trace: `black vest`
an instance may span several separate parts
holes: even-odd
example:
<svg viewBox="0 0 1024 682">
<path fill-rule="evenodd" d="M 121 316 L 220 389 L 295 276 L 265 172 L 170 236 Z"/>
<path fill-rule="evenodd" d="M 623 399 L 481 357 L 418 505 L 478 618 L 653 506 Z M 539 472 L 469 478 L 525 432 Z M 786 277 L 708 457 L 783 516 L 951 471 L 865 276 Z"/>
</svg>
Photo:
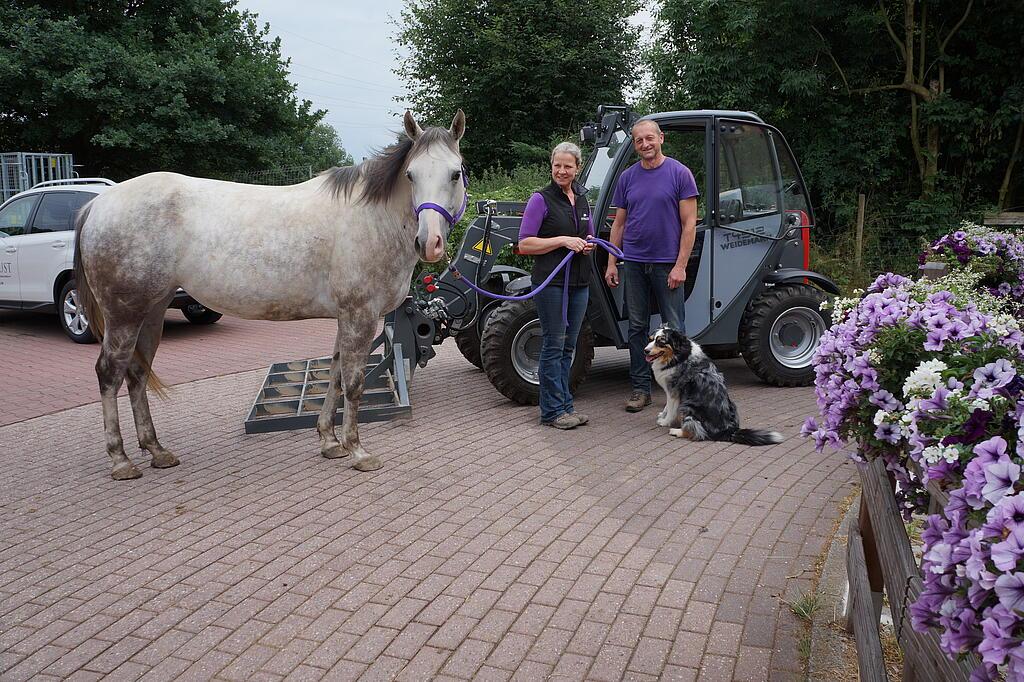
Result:
<svg viewBox="0 0 1024 682">
<path fill-rule="evenodd" d="M 583 187 L 574 182 L 572 187 L 575 194 L 575 210 L 562 189 L 553 181 L 548 186 L 539 191 L 545 202 L 547 210 L 546 215 L 539 228 L 537 237 L 544 238 L 563 236 L 575 236 L 585 239 L 588 235 L 588 226 L 590 218 L 590 209 Z M 532 272 L 532 283 L 538 285 L 544 281 L 570 251 L 563 246 L 548 253 L 535 256 Z M 592 255 L 577 254 L 570 262 L 570 286 L 589 286 L 592 263 Z M 564 275 L 561 271 L 551 282 L 551 286 L 562 286 L 564 282 Z"/>
</svg>

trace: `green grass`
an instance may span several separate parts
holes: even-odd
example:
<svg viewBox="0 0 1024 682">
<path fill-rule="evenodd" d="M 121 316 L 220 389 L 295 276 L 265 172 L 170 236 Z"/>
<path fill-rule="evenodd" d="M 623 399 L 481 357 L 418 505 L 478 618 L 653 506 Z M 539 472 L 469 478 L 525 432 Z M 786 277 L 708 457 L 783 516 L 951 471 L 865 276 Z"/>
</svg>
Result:
<svg viewBox="0 0 1024 682">
<path fill-rule="evenodd" d="M 807 592 L 802 595 L 795 602 L 786 602 L 792 613 L 805 622 L 810 623 L 813 619 L 814 614 L 819 610 L 822 604 L 820 596 L 814 592 Z"/>
</svg>

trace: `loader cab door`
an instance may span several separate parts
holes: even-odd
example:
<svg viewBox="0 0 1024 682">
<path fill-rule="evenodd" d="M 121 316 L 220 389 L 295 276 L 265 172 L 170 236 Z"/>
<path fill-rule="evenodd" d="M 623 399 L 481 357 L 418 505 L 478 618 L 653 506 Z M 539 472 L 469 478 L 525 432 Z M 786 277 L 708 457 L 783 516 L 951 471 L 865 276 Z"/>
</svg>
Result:
<svg viewBox="0 0 1024 682">
<path fill-rule="evenodd" d="M 713 208 L 711 257 L 713 261 L 708 316 L 711 323 L 725 314 L 733 307 L 747 303 L 737 299 L 751 278 L 760 276 L 762 264 L 777 238 L 785 231 L 783 189 L 779 160 L 773 139 L 773 130 L 768 126 L 750 121 L 719 118 L 715 122 L 714 193 L 716 204 Z"/>
<path fill-rule="evenodd" d="M 691 170 L 700 194 L 697 198 L 697 236 L 687 269 L 686 294 L 687 331 L 689 332 L 693 300 L 702 299 L 700 307 L 705 319 L 699 328 L 706 325 L 707 307 L 710 285 L 710 262 L 706 257 L 708 251 L 704 236 L 709 226 L 710 200 L 713 186 L 710 169 L 712 164 L 711 143 L 713 136 L 711 117 L 688 117 L 677 121 L 659 120 L 665 139 L 662 150 L 665 155 L 681 162 Z M 607 239 L 616 210 L 612 200 L 616 183 L 623 170 L 639 161 L 628 132 L 616 131 L 611 147 L 598 149 L 582 175 L 593 211 L 593 225 L 599 236 Z M 604 314 L 591 316 L 591 324 L 595 332 L 622 348 L 626 345 L 627 314 L 622 285 L 612 290 L 603 284 L 603 275 L 608 255 L 602 250 L 597 250 L 595 260 L 595 273 L 591 288 L 591 301 L 602 308 Z M 660 315 L 652 301 L 652 329 L 661 324 Z M 617 321 L 617 329 L 606 328 L 609 318 Z"/>
</svg>

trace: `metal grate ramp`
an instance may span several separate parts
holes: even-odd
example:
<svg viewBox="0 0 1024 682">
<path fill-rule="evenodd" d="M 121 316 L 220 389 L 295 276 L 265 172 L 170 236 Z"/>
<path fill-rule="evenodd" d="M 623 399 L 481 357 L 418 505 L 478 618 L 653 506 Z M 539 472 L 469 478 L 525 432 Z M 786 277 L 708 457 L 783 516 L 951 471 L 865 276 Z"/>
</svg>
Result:
<svg viewBox="0 0 1024 682">
<path fill-rule="evenodd" d="M 330 357 L 276 363 L 272 365 L 245 422 L 245 433 L 261 433 L 308 428 L 315 428 L 330 379 Z M 408 393 L 408 367 L 401 355 L 401 346 L 394 344 L 394 363 L 386 355 L 372 354 L 366 368 L 366 380 L 358 417 L 359 422 L 383 421 L 398 416 L 411 416 L 411 406 Z M 340 396 L 334 420 L 336 424 L 342 423 L 344 398 Z"/>
</svg>

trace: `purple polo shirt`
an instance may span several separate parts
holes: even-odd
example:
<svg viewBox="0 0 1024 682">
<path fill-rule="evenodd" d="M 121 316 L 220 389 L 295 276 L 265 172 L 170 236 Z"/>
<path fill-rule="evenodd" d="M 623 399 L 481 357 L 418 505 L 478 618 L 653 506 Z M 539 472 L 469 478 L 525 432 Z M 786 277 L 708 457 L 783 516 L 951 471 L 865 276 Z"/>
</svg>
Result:
<svg viewBox="0 0 1024 682">
<path fill-rule="evenodd" d="M 613 196 L 613 205 L 626 210 L 627 214 L 622 246 L 625 260 L 648 263 L 674 263 L 678 257 L 682 226 L 679 213 L 679 201 L 699 196 L 693 174 L 686 166 L 674 159 L 667 157 L 656 169 L 645 169 L 639 161 L 626 169 L 619 178 Z"/>
<path fill-rule="evenodd" d="M 547 205 L 543 197 L 538 191 L 531 195 L 524 210 L 519 230 L 518 237 L 519 240 L 529 237 L 534 237 L 538 236 L 540 227 L 547 215 Z M 588 222 L 587 231 L 588 235 L 593 236 L 592 216 Z"/>
</svg>

